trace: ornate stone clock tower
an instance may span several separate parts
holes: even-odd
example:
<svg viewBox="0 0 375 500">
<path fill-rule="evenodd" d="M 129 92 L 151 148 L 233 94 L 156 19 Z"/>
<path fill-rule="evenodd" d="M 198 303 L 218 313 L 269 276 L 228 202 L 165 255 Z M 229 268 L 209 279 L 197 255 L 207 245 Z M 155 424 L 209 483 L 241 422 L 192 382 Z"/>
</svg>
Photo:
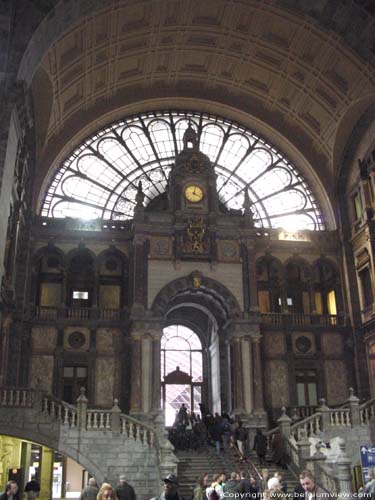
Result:
<svg viewBox="0 0 375 500">
<path fill-rule="evenodd" d="M 171 211 L 175 213 L 178 218 L 179 214 L 185 214 L 201 216 L 217 212 L 218 205 L 216 187 L 216 175 L 210 160 L 206 155 L 199 151 L 197 134 L 190 124 L 183 136 L 184 148 L 177 157 L 175 164 L 171 171 L 169 179 L 169 206 Z"/>
</svg>

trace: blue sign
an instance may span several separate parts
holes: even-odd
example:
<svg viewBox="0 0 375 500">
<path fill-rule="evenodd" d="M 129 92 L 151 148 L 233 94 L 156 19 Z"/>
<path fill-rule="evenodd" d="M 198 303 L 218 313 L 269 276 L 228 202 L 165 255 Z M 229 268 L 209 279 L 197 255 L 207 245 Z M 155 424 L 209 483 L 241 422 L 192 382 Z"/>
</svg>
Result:
<svg viewBox="0 0 375 500">
<path fill-rule="evenodd" d="M 360 448 L 360 452 L 362 471 L 364 483 L 365 486 L 372 478 L 372 473 L 370 476 L 370 472 L 375 468 L 375 446 L 362 445 Z"/>
</svg>

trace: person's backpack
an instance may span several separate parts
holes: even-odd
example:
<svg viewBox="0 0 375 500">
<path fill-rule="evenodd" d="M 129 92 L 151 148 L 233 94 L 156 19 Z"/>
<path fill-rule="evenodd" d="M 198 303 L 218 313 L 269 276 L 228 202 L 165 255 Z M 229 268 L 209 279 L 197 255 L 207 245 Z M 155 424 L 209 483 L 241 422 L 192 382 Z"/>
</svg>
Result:
<svg viewBox="0 0 375 500">
<path fill-rule="evenodd" d="M 207 493 L 209 494 L 207 496 L 208 500 L 219 500 L 219 495 L 217 493 L 215 488 L 213 488 Z"/>
</svg>

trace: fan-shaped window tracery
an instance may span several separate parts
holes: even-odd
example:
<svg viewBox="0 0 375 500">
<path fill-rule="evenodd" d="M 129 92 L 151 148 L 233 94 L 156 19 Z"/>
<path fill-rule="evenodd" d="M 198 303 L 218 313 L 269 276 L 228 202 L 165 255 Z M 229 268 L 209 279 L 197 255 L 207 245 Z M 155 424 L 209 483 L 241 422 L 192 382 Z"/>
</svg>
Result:
<svg viewBox="0 0 375 500">
<path fill-rule="evenodd" d="M 161 111 L 134 116 L 105 128 L 89 138 L 64 161 L 57 171 L 49 187 L 42 206 L 42 216 L 54 217 L 100 218 L 110 220 L 125 220 L 133 217 L 138 182 L 142 181 L 146 205 L 166 190 L 169 173 L 177 155 L 183 149 L 183 135 L 189 123 L 197 130 L 200 150 L 208 156 L 215 166 L 217 177 L 217 188 L 220 201 L 229 209 L 243 209 L 244 193 L 248 189 L 256 227 L 282 227 L 290 229 L 307 229 L 318 230 L 325 229 L 323 218 L 314 196 L 306 182 L 298 171 L 275 147 L 253 132 L 229 120 L 198 112 Z"/>
</svg>

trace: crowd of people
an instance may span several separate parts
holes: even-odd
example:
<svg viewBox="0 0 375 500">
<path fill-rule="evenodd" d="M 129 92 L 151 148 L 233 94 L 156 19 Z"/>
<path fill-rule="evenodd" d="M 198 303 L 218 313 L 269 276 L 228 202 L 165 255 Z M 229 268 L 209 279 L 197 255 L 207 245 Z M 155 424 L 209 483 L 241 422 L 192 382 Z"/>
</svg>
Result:
<svg viewBox="0 0 375 500">
<path fill-rule="evenodd" d="M 266 499 L 271 498 L 274 493 L 278 492 L 281 496 L 287 493 L 287 485 L 281 473 L 277 472 L 271 478 L 268 469 L 263 469 L 262 476 L 258 478 L 250 474 L 246 471 L 234 471 L 227 477 L 226 473 L 222 472 L 214 475 L 211 482 L 207 473 L 198 479 L 197 485 L 192 496 L 194 500 L 222 500 L 226 498 L 248 498 L 257 499 L 262 498 Z"/>
<path fill-rule="evenodd" d="M 169 429 L 169 439 L 177 450 L 186 450 L 190 449 L 198 451 L 200 450 L 204 451 L 208 446 L 215 446 L 216 450 L 218 454 L 229 448 L 233 447 L 237 448 L 243 462 L 245 462 L 250 446 L 248 430 L 243 426 L 241 421 L 235 418 L 230 417 L 226 412 L 220 415 L 218 413 L 212 414 L 206 411 L 205 407 L 201 405 L 201 415 L 189 412 L 183 403 L 177 412 L 174 423 L 171 429 Z M 280 433 L 275 433 L 270 443 L 272 455 L 272 461 L 280 467 L 286 468 L 289 460 L 285 447 L 284 441 Z M 267 438 L 263 433 L 261 429 L 257 429 L 253 444 L 253 449 L 255 450 L 261 465 L 265 465 L 269 442 Z"/>
</svg>

